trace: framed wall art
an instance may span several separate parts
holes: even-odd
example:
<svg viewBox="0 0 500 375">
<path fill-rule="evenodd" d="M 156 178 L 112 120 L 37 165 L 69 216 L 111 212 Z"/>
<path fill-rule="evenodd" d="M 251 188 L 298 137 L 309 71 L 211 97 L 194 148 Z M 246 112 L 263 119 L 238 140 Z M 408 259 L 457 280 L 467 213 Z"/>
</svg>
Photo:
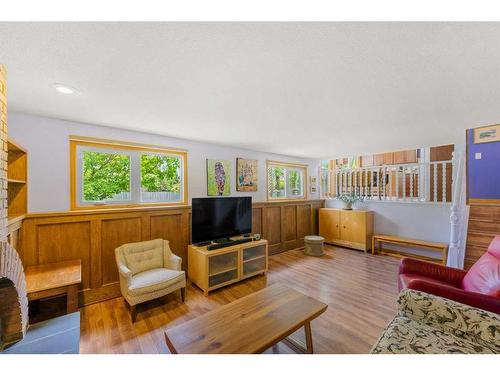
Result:
<svg viewBox="0 0 500 375">
<path fill-rule="evenodd" d="M 500 141 L 500 124 L 492 125 L 473 129 L 473 134 L 474 144 L 493 142 L 497 142 Z"/>
<path fill-rule="evenodd" d="M 230 182 L 231 172 L 231 165 L 230 161 L 225 160 L 207 159 L 207 196 L 229 196 L 231 192 Z"/>
<path fill-rule="evenodd" d="M 258 181 L 257 168 L 258 161 L 250 159 L 236 158 L 236 190 L 244 192 L 253 192 L 257 191 L 257 185 Z"/>
</svg>

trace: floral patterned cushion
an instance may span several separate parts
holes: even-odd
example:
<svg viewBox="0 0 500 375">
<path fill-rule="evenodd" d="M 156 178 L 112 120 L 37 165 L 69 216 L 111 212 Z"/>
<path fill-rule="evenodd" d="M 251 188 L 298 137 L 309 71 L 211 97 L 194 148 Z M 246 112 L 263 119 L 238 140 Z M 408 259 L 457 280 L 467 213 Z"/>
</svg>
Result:
<svg viewBox="0 0 500 375">
<path fill-rule="evenodd" d="M 492 313 L 449 300 L 422 292 L 406 289 L 401 292 L 398 300 L 399 308 L 398 315 L 390 322 L 370 353 L 403 353 L 407 354 L 428 353 L 500 353 L 500 316 Z"/>
</svg>

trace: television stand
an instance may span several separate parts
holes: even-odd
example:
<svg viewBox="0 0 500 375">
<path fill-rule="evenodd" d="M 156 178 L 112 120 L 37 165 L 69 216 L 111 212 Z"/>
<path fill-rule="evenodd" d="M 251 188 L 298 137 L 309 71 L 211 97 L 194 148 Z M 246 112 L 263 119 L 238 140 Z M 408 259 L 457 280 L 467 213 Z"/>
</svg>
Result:
<svg viewBox="0 0 500 375">
<path fill-rule="evenodd" d="M 256 241 L 252 241 L 244 243 L 235 243 L 237 240 L 229 244 L 214 244 L 218 246 L 222 245 L 226 247 L 213 250 L 209 250 L 207 246 L 202 246 L 188 245 L 188 276 L 191 281 L 204 291 L 206 297 L 210 291 L 259 274 L 265 274 L 268 268 L 268 241 L 263 239 Z"/>
</svg>

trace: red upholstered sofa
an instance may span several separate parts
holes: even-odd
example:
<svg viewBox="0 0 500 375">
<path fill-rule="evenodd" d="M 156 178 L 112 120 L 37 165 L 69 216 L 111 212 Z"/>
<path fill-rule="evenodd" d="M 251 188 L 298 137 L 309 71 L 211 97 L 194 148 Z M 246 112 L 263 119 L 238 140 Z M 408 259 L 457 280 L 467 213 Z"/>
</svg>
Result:
<svg viewBox="0 0 500 375">
<path fill-rule="evenodd" d="M 399 277 L 398 282 L 399 290 L 408 288 L 425 292 L 463 303 L 467 305 L 500 314 L 500 235 L 497 235 L 491 242 L 487 251 L 468 271 L 408 258 L 402 259 L 399 268 Z"/>
</svg>

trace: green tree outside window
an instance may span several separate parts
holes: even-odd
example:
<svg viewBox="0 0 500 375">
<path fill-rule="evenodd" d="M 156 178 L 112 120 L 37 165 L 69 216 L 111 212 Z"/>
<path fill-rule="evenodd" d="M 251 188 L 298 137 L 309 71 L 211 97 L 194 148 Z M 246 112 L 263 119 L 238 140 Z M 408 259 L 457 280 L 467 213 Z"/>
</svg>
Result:
<svg viewBox="0 0 500 375">
<path fill-rule="evenodd" d="M 180 192 L 181 188 L 181 180 L 180 173 L 181 161 L 179 157 L 164 155 L 142 154 L 140 158 L 141 168 L 141 190 L 149 192 Z"/>
<path fill-rule="evenodd" d="M 87 201 L 101 201 L 112 198 L 116 194 L 126 192 L 130 192 L 130 160 L 129 156 L 125 155 L 111 153 L 93 152 L 85 151 L 83 155 L 83 198 Z"/>
</svg>

